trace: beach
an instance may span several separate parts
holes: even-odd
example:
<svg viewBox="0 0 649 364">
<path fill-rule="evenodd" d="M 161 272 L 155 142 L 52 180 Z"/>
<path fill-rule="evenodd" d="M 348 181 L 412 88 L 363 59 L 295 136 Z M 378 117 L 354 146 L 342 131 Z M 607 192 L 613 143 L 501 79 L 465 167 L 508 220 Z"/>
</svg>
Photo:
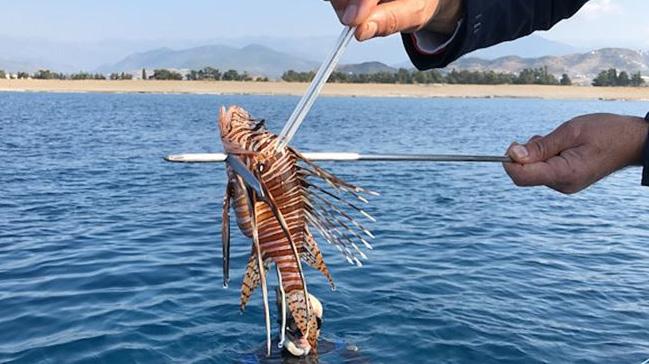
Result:
<svg viewBox="0 0 649 364">
<path fill-rule="evenodd" d="M 415 85 L 387 84 L 327 84 L 322 92 L 322 96 L 357 97 L 402 97 L 425 98 L 530 98 L 553 99 L 602 100 L 649 100 L 649 87 L 633 88 L 613 88 L 574 86 L 512 85 L 451 85 L 443 84 Z M 0 83 L 0 92 L 45 92 L 68 93 L 154 93 L 189 94 L 246 95 L 285 95 L 298 96 L 303 94 L 309 86 L 305 83 L 268 82 L 190 81 L 156 81 L 130 80 L 126 81 L 92 80 L 77 81 L 61 80 L 10 80 L 2 79 Z"/>
</svg>

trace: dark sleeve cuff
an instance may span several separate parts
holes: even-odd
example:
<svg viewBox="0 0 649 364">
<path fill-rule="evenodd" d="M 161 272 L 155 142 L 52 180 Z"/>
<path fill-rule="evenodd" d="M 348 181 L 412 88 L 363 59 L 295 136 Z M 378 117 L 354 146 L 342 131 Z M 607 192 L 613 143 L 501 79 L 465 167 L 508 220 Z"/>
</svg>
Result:
<svg viewBox="0 0 649 364">
<path fill-rule="evenodd" d="M 537 30 L 548 30 L 556 23 L 575 14 L 589 0 L 463 0 L 462 5 L 463 19 L 457 35 L 443 51 L 432 55 L 419 52 L 413 39 L 409 34 L 402 34 L 404 45 L 413 64 L 420 70 L 445 67 L 460 57 L 475 50 L 485 48 L 500 43 L 513 40 L 528 35 Z"/>
<path fill-rule="evenodd" d="M 643 169 L 642 184 L 644 186 L 649 186 L 649 134 L 647 137 L 647 141 L 645 141 L 645 145 L 643 149 L 642 162 Z M 645 117 L 645 121 L 649 122 L 649 112 Z"/>
<path fill-rule="evenodd" d="M 402 38 L 404 46 L 409 57 L 414 66 L 420 70 L 426 70 L 434 68 L 444 68 L 454 61 L 462 55 L 463 44 L 466 38 L 466 17 L 459 22 L 455 33 L 451 35 L 450 41 L 441 48 L 432 54 L 421 50 L 418 45 L 414 34 L 402 34 Z"/>
</svg>

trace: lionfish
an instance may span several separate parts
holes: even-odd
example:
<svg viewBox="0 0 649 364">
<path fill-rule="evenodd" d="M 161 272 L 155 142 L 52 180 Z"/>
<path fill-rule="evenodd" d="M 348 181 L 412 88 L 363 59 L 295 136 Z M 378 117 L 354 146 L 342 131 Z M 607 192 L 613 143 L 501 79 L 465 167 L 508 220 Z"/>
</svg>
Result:
<svg viewBox="0 0 649 364">
<path fill-rule="evenodd" d="M 263 196 L 259 196 L 228 164 L 227 171 L 227 186 L 223 204 L 222 235 L 224 287 L 229 283 L 230 220 L 229 211 L 233 204 L 239 229 L 247 237 L 252 239 L 253 243 L 241 289 L 240 307 L 243 312 L 253 291 L 261 284 L 266 326 L 267 354 L 271 355 L 270 320 L 266 274 L 274 263 L 276 268 L 282 305 L 280 339 L 280 348 L 284 342 L 286 325 L 286 304 L 293 317 L 302 338 L 306 338 L 313 350 L 317 350 L 317 322 L 311 306 L 302 264 L 304 263 L 321 272 L 329 282 L 331 289 L 335 290 L 334 282 L 312 231 L 317 231 L 329 243 L 335 246 L 351 264 L 361 265 L 367 257 L 359 247 L 360 243 L 371 250 L 367 237 L 374 238 L 371 232 L 355 219 L 348 211 L 362 214 L 371 221 L 376 221 L 368 213 L 350 201 L 350 197 L 368 203 L 364 195 L 377 194 L 345 182 L 307 159 L 291 147 L 278 148 L 279 137 L 267 130 L 263 120 L 256 120 L 242 108 L 234 106 L 227 109 L 221 108 L 219 119 L 220 136 L 226 153 L 237 157 L 249 172 L 257 178 L 263 191 Z"/>
</svg>

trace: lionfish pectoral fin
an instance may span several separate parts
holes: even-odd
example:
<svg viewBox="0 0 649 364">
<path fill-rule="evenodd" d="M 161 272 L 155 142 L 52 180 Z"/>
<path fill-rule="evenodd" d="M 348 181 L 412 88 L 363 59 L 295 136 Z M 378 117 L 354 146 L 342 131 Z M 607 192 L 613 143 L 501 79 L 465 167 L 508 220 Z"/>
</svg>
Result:
<svg viewBox="0 0 649 364">
<path fill-rule="evenodd" d="M 362 261 L 367 259 L 366 255 L 358 246 L 362 245 L 371 251 L 372 247 L 368 240 L 374 238 L 373 234 L 349 212 L 354 211 L 373 222 L 377 221 L 362 208 L 348 200 L 352 196 L 364 203 L 368 202 L 364 195 L 374 195 L 374 193 L 346 182 L 308 160 L 297 152 L 295 152 L 299 159 L 304 165 L 299 167 L 299 172 L 304 178 L 304 186 L 308 191 L 304 198 L 307 214 L 307 220 L 310 226 L 314 227 L 327 242 L 335 246 L 343 255 L 349 263 L 359 266 L 363 265 Z M 307 180 L 309 178 L 320 180 L 330 187 L 329 190 Z M 341 204 L 346 205 L 348 211 L 339 206 Z"/>
<path fill-rule="evenodd" d="M 362 193 L 374 196 L 379 196 L 378 192 L 367 190 L 358 186 L 349 183 L 339 178 L 316 164 L 302 155 L 302 154 L 291 148 L 291 151 L 296 155 L 299 160 L 309 167 L 309 171 L 315 176 L 323 180 L 333 187 L 340 190 L 350 193 L 360 200 L 366 203 L 368 202 L 364 197 L 360 195 Z"/>
<path fill-rule="evenodd" d="M 232 185 L 229 181 L 225 193 L 223 204 L 222 219 L 222 242 L 223 264 L 223 284 L 224 288 L 228 288 L 230 277 L 229 279 L 230 256 L 230 205 L 232 198 Z"/>
</svg>

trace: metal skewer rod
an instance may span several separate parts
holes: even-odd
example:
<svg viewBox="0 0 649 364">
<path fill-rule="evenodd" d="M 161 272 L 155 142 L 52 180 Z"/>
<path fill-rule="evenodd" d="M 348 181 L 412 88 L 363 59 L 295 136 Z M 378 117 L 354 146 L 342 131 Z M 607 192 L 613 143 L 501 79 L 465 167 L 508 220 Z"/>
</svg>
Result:
<svg viewBox="0 0 649 364">
<path fill-rule="evenodd" d="M 356 28 L 352 27 L 346 26 L 341 33 L 333 50 L 321 66 L 314 78 L 309 88 L 296 107 L 279 136 L 280 143 L 277 146 L 277 150 L 281 150 L 287 146 L 295 135 L 322 89 L 325 84 L 331 75 L 351 40 Z"/>
<path fill-rule="evenodd" d="M 323 161 L 360 162 L 364 161 L 371 162 L 426 162 L 477 163 L 509 163 L 513 161 L 507 156 L 467 155 L 427 154 L 371 154 L 328 152 L 326 153 L 302 153 L 305 158 L 314 161 Z M 220 163 L 225 162 L 228 156 L 222 153 L 205 153 L 201 154 L 186 154 L 172 155 L 165 157 L 165 161 L 177 163 Z"/>
</svg>

